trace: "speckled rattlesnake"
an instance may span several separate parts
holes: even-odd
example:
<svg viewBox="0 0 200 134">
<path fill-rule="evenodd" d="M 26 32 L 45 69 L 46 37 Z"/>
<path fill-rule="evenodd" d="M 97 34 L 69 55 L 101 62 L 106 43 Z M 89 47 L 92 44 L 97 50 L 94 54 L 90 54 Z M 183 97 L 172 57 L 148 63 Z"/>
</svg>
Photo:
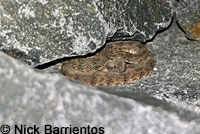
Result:
<svg viewBox="0 0 200 134">
<path fill-rule="evenodd" d="M 75 79 L 87 84 L 94 85 L 115 85 L 122 84 L 138 79 L 147 75 L 152 71 L 154 64 L 154 59 L 152 55 L 144 45 L 138 42 L 134 41 L 117 41 L 115 42 L 111 42 L 106 44 L 105 48 L 95 55 L 90 57 L 82 58 L 73 58 L 68 60 L 64 62 L 61 69 L 63 74 L 70 78 Z"/>
</svg>

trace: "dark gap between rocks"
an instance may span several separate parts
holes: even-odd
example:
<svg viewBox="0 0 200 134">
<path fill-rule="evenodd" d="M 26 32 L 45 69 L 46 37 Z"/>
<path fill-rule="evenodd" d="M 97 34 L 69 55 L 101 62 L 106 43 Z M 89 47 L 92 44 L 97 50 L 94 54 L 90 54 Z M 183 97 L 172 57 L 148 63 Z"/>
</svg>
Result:
<svg viewBox="0 0 200 134">
<path fill-rule="evenodd" d="M 33 68 L 40 69 L 45 69 L 49 67 L 58 64 L 56 63 L 60 63 L 70 59 L 79 58 L 84 58 L 88 57 L 93 56 L 95 55 L 103 49 L 105 48 L 105 44 L 109 42 L 106 42 L 102 47 L 98 49 L 93 53 L 89 53 L 85 55 L 77 56 L 69 57 L 65 57 L 51 61 L 47 63 L 36 66 Z"/>
<path fill-rule="evenodd" d="M 170 23 L 168 26 L 168 27 L 162 29 L 156 32 L 156 34 L 149 40 L 148 40 L 142 44 L 145 44 L 149 42 L 152 42 L 157 35 L 163 32 L 164 32 L 169 29 L 175 20 L 176 20 L 175 13 L 174 13 Z"/>
<path fill-rule="evenodd" d="M 88 57 L 93 56 L 99 52 L 103 49 L 104 49 L 106 44 L 110 42 L 115 42 L 111 40 L 113 39 L 109 39 L 109 37 L 106 42 L 102 47 L 98 49 L 93 53 L 89 53 L 85 55 L 77 56 L 69 57 L 65 57 L 51 61 L 50 62 L 35 66 L 34 68 L 38 69 L 40 70 L 45 69 L 49 67 L 53 66 L 57 64 L 65 61 L 69 59 L 78 58 L 84 58 Z M 153 41 L 157 34 L 158 35 L 160 33 L 161 33 L 167 30 L 172 24 L 175 19 L 175 14 L 174 14 L 172 19 L 168 27 L 158 31 L 156 33 L 152 38 L 152 39 L 145 41 L 147 42 L 142 42 L 142 44 L 146 45 L 146 43 L 151 42 Z M 116 41 L 118 40 L 114 40 Z"/>
</svg>

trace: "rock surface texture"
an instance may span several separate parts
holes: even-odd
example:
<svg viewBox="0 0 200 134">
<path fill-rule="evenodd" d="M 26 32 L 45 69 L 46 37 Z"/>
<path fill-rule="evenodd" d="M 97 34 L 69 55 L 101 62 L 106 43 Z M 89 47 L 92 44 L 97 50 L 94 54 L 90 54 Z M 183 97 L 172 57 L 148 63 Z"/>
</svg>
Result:
<svg viewBox="0 0 200 134">
<path fill-rule="evenodd" d="M 189 133 L 194 134 L 199 132 L 199 118 L 197 115 L 188 113 L 182 109 L 178 109 L 177 113 L 162 109 L 154 105 L 145 104 L 145 100 L 141 103 L 127 97 L 121 97 L 101 92 L 96 89 L 98 88 L 71 82 L 64 77 L 58 74 L 52 74 L 35 72 L 34 70 L 10 57 L 0 52 L 0 83 L 4 83 L 0 85 L 1 92 L 0 97 L 0 106 L 1 110 L 0 117 L 0 124 L 7 124 L 11 126 L 11 133 L 14 133 L 14 125 L 19 125 L 24 124 L 28 127 L 32 127 L 34 124 L 40 127 L 39 132 L 44 133 L 44 127 L 46 124 L 50 124 L 54 127 L 86 127 L 90 126 L 89 130 L 91 134 L 91 128 L 96 128 L 99 133 L 99 128 L 102 127 L 105 134 L 113 134 L 111 133 L 120 134 L 138 134 L 142 133 L 167 134 L 172 134 L 176 133 L 187 134 Z M 162 100 L 154 100 L 150 97 L 143 98 L 139 92 L 139 94 L 129 93 L 129 95 L 137 97 L 141 99 L 147 99 L 156 103 L 162 104 Z M 178 115 L 178 112 L 179 112 L 185 115 L 183 116 Z M 170 104 L 165 104 L 166 106 Z"/>
<path fill-rule="evenodd" d="M 136 0 L 132 1 L 116 0 L 107 1 L 91 0 L 84 1 L 72 0 L 58 1 L 60 0 L 36 0 L 38 1 L 30 0 L 23 1 L 21 0 L 14 0 L 10 1 L 0 1 L 0 49 L 9 54 L 29 64 L 34 66 L 48 62 L 59 58 L 80 55 L 84 55 L 95 51 L 103 45 L 105 44 L 106 40 L 120 40 L 131 39 L 138 40 L 143 42 L 152 38 L 156 32 L 168 26 L 171 20 L 172 16 L 171 2 L 160 0 L 155 1 L 153 0 Z"/>
<path fill-rule="evenodd" d="M 200 8 L 200 0 L 194 0 L 190 1 L 186 0 L 181 0 L 178 6 L 178 8 L 176 13 L 177 21 L 181 27 L 186 33 L 187 38 L 194 40 L 200 40 Z"/>
<path fill-rule="evenodd" d="M 24 62 L 34 65 L 41 64 L 64 56 L 81 55 L 94 51 L 105 43 L 106 39 L 113 40 L 136 39 L 134 40 L 145 41 L 150 39 L 154 36 L 156 31 L 160 30 L 167 26 L 170 22 L 172 14 L 176 9 L 171 10 L 171 6 L 175 8 L 177 5 L 165 0 L 157 0 L 156 2 L 152 0 L 135 0 L 126 1 L 118 0 L 106 1 L 90 0 L 84 1 L 60 0 L 14 0 L 6 1 L 0 0 L 0 49 L 9 54 L 9 56 L 0 51 L 0 125 L 6 124 L 11 126 L 11 133 L 14 133 L 14 125 L 25 125 L 32 128 L 34 124 L 41 129 L 37 130 L 42 134 L 44 130 L 43 128 L 45 124 L 50 124 L 54 127 L 58 127 L 57 133 L 61 133 L 60 127 L 76 128 L 85 127 L 88 133 L 123 134 L 199 134 L 200 130 L 200 54 L 200 42 L 186 39 L 184 34 L 180 29 L 175 22 L 166 30 L 158 34 L 150 41 L 146 43 L 146 47 L 151 51 L 154 56 L 156 62 L 152 73 L 146 77 L 124 85 L 116 86 L 91 86 L 70 80 L 59 73 L 47 73 L 42 70 L 33 69 Z M 192 13 L 196 13 L 195 9 L 198 5 L 197 1 L 190 1 L 182 0 L 177 11 L 177 18 L 180 25 L 185 23 L 190 13 L 183 20 L 184 12 L 181 7 L 184 2 L 186 8 Z M 69 129 L 62 132 L 63 133 L 70 133 Z M 189 19 L 195 25 L 193 19 Z M 0 130 L 3 130 L 1 125 Z"/>
</svg>

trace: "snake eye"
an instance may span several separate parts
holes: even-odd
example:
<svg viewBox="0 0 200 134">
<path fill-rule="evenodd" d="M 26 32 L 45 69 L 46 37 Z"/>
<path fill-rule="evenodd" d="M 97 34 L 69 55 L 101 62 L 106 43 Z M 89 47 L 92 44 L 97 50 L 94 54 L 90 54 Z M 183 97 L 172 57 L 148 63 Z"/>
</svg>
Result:
<svg viewBox="0 0 200 134">
<path fill-rule="evenodd" d="M 126 64 L 131 64 L 131 62 L 129 61 L 125 61 Z"/>
</svg>

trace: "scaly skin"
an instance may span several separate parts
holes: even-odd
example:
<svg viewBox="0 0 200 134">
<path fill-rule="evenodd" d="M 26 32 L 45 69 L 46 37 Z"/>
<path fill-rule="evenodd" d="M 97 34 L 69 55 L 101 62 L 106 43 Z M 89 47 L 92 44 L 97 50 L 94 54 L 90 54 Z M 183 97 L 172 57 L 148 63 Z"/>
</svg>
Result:
<svg viewBox="0 0 200 134">
<path fill-rule="evenodd" d="M 95 55 L 90 57 L 82 58 L 73 58 L 64 62 L 61 69 L 63 74 L 72 79 L 78 80 L 84 83 L 91 85 L 102 85 L 104 86 L 124 84 L 143 77 L 149 74 L 153 69 L 155 61 L 153 56 L 144 45 L 138 42 L 134 41 L 115 41 L 117 42 L 113 42 L 107 43 L 104 49 Z"/>
</svg>

